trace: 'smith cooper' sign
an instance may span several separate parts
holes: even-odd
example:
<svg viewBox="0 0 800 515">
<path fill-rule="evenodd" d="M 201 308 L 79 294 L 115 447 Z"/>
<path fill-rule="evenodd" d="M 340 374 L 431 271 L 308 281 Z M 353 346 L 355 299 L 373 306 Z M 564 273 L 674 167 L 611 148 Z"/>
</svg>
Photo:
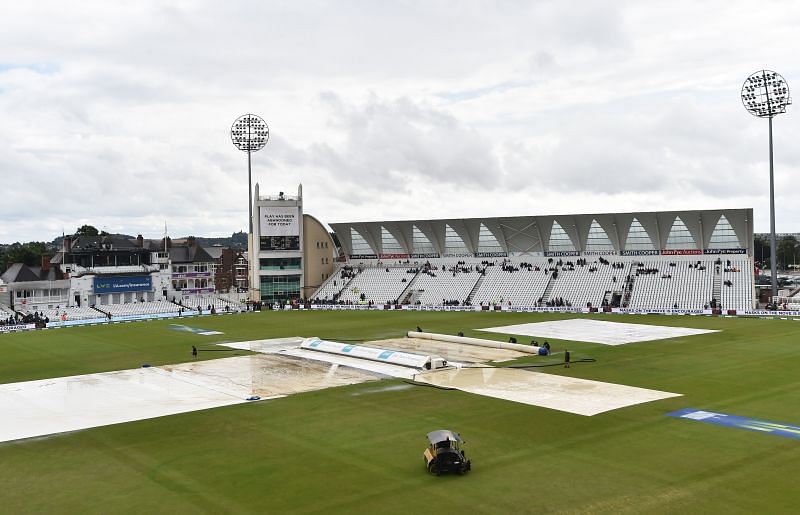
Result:
<svg viewBox="0 0 800 515">
<path fill-rule="evenodd" d="M 295 207 L 260 207 L 260 221 L 259 228 L 261 236 L 299 236 L 299 208 Z"/>
</svg>

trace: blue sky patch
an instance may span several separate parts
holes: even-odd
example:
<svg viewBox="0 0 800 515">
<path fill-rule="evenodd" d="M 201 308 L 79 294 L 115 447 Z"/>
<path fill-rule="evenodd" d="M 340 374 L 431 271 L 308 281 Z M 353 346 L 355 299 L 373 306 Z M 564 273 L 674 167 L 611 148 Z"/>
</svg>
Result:
<svg viewBox="0 0 800 515">
<path fill-rule="evenodd" d="M 52 63 L 4 63 L 0 62 L 0 74 L 11 70 L 22 69 L 33 71 L 42 74 L 50 75 L 55 73 L 59 70 L 58 66 Z"/>
</svg>

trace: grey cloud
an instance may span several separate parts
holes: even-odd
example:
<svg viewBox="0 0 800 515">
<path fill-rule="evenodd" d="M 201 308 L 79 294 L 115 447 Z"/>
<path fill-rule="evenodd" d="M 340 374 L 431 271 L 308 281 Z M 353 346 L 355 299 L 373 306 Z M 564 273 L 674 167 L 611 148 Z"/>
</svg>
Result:
<svg viewBox="0 0 800 515">
<path fill-rule="evenodd" d="M 308 148 L 309 159 L 313 165 L 330 170 L 335 179 L 368 190 L 403 187 L 406 178 L 419 177 L 433 184 L 445 185 L 469 182 L 491 189 L 499 172 L 499 164 L 492 152 L 491 143 L 477 131 L 465 125 L 447 113 L 416 103 L 409 99 L 385 100 L 373 96 L 363 105 L 345 103 L 327 93 L 325 97 L 332 111 L 332 124 L 346 134 L 346 143 L 341 147 L 325 144 L 315 144 Z"/>
<path fill-rule="evenodd" d="M 247 225 L 245 156 L 232 147 L 226 131 L 237 114 L 263 112 L 274 131 L 268 148 L 254 156 L 253 174 L 266 193 L 304 183 L 308 204 L 322 221 L 377 217 L 480 216 L 488 210 L 529 210 L 528 199 L 569 212 L 615 200 L 607 209 L 625 210 L 634 205 L 664 210 L 689 201 L 700 207 L 743 201 L 754 205 L 758 224 L 764 217 L 767 176 L 766 123 L 746 114 L 737 99 L 742 79 L 760 66 L 775 67 L 795 86 L 794 34 L 800 10 L 787 2 L 778 19 L 743 2 L 585 2 L 578 8 L 565 2 L 292 2 L 110 3 L 90 0 L 77 6 L 45 1 L 5 5 L 0 46 L 0 134 L 0 169 L 5 198 L 0 208 L 0 241 L 59 227 L 73 228 L 73 221 L 134 227 L 141 232 L 168 219 L 171 232 L 233 231 Z M 794 144 L 800 123 L 792 109 L 775 122 L 776 175 L 780 197 L 790 202 L 794 175 L 800 170 L 800 147 Z M 740 36 L 770 40 L 768 55 Z M 795 210 L 785 210 L 785 223 L 800 224 Z"/>
</svg>

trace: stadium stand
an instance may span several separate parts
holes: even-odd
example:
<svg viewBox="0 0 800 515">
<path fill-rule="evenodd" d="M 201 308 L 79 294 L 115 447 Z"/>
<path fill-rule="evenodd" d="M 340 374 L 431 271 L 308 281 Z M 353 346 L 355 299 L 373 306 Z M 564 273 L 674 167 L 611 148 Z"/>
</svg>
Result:
<svg viewBox="0 0 800 515">
<path fill-rule="evenodd" d="M 380 303 L 390 301 L 400 288 L 386 274 L 375 276 L 383 260 L 396 260 L 392 266 L 418 268 L 410 284 L 399 293 L 401 303 L 433 305 L 448 303 L 521 307 L 624 308 L 638 310 L 701 310 L 722 309 L 751 310 L 754 306 L 752 209 L 733 209 L 527 216 L 452 219 L 343 222 L 330 224 L 341 247 L 340 255 L 350 260 L 339 271 L 352 267 L 365 271 L 353 278 L 333 274 L 337 279 L 327 281 L 313 298 L 314 302 L 357 303 L 361 296 Z M 475 272 L 453 274 L 453 257 L 461 267 Z M 434 276 L 420 270 L 427 261 Z M 715 267 L 716 262 L 722 263 L 719 273 Z"/>
<path fill-rule="evenodd" d="M 409 279 L 408 267 L 386 267 L 380 266 L 362 268 L 348 284 L 339 296 L 339 300 L 346 302 L 372 302 L 377 304 L 394 303 L 403 291 L 407 288 Z"/>
<path fill-rule="evenodd" d="M 0 304 L 0 317 L 5 318 L 9 316 L 15 316 L 15 311 L 9 307 L 3 304 Z"/>
<path fill-rule="evenodd" d="M 739 259 L 733 259 L 729 260 L 725 260 L 725 264 L 714 265 L 721 270 L 722 283 L 720 300 L 723 309 L 733 309 L 740 310 L 747 309 L 752 302 L 753 280 L 753 276 L 750 272 L 753 268 L 749 260 Z"/>
<path fill-rule="evenodd" d="M 98 306 L 98 309 L 105 313 L 115 316 L 141 315 L 167 313 L 176 313 L 182 309 L 195 309 L 191 307 L 183 308 L 176 304 L 163 300 L 148 302 L 137 302 L 122 304 L 114 304 Z"/>
<path fill-rule="evenodd" d="M 89 307 L 64 307 L 66 308 L 46 309 L 38 310 L 39 316 L 43 318 L 46 317 L 51 321 L 80 320 L 85 320 L 102 318 L 106 315 L 99 310 Z M 25 314 L 32 314 L 35 312 L 31 311 L 29 312 L 25 312 Z"/>
<path fill-rule="evenodd" d="M 434 305 L 459 304 L 466 302 L 473 289 L 482 276 L 481 272 L 477 271 L 475 266 L 470 266 L 463 264 L 451 263 L 450 266 L 442 265 L 446 270 L 424 267 L 415 273 L 413 282 L 410 287 L 405 299 L 401 299 L 404 303 L 407 299 L 410 304 Z"/>
<path fill-rule="evenodd" d="M 352 271 L 351 267 L 344 268 L 340 266 L 336 267 L 331 275 L 320 287 L 314 296 L 314 299 L 329 301 L 334 301 L 338 299 L 339 295 L 353 278 L 349 275 Z"/>
<path fill-rule="evenodd" d="M 660 308 L 687 309 L 703 309 L 713 299 L 713 278 L 710 260 L 690 262 L 681 261 L 648 260 L 639 263 L 636 267 L 631 269 L 634 282 L 633 294 L 629 306 L 635 308 L 655 309 Z"/>
<path fill-rule="evenodd" d="M 498 263 L 487 263 L 485 270 L 485 275 L 470 300 L 472 304 L 506 304 L 510 303 L 515 306 L 537 306 L 544 295 L 553 273 L 546 269 L 550 266 L 546 260 L 541 260 L 536 262 L 505 260 Z"/>
<path fill-rule="evenodd" d="M 199 295 L 183 296 L 181 300 L 183 306 L 192 309 L 199 307 L 203 310 L 210 310 L 212 307 L 216 312 L 229 311 L 242 311 L 243 307 L 241 303 L 233 301 L 220 295 L 208 294 L 203 295 Z"/>
<path fill-rule="evenodd" d="M 455 263 L 452 259 L 429 259 L 423 263 L 395 264 L 388 267 L 378 262 L 342 266 L 323 285 L 313 299 L 314 303 L 381 303 L 397 301 L 404 304 L 440 305 L 469 304 L 556 307 L 599 307 L 608 306 L 635 309 L 664 309 L 699 310 L 713 307 L 740 310 L 751 309 L 753 295 L 752 264 L 749 258 L 723 260 L 718 257 L 690 256 L 653 257 L 643 260 L 636 257 L 615 256 L 611 259 L 595 256 L 564 258 L 503 258 L 490 261 L 473 258 L 464 258 Z"/>
<path fill-rule="evenodd" d="M 626 262 L 616 262 L 612 263 L 602 258 L 596 258 L 591 261 L 587 259 L 577 259 L 568 266 L 560 266 L 557 278 L 551 281 L 553 285 L 548 297 L 542 300 L 546 302 L 555 298 L 562 299 L 576 307 L 601 306 L 608 293 L 622 292 L 624 285 L 624 280 L 630 264 Z"/>
</svg>

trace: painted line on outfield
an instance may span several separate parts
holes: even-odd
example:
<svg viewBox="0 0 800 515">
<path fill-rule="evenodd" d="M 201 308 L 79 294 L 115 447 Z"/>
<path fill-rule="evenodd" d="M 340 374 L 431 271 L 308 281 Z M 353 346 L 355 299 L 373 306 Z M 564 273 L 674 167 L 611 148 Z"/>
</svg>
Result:
<svg viewBox="0 0 800 515">
<path fill-rule="evenodd" d="M 666 414 L 672 417 L 728 427 L 732 427 L 755 432 L 760 432 L 792 439 L 800 440 L 800 426 L 733 415 L 703 410 L 699 410 L 695 408 L 686 408 Z"/>
</svg>

